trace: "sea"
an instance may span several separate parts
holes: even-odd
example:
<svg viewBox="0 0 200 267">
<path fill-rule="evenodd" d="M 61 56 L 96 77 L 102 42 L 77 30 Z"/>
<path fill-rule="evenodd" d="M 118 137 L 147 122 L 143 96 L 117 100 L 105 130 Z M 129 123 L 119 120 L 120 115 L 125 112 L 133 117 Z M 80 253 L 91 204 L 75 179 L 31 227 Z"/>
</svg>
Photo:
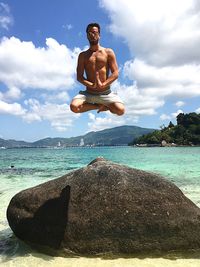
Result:
<svg viewBox="0 0 200 267">
<path fill-rule="evenodd" d="M 9 226 L 6 217 L 6 211 L 12 197 L 17 193 L 22 190 L 61 176 L 74 170 L 79 168 L 84 167 L 97 157 L 103 157 L 116 163 L 122 164 L 130 167 L 148 171 L 160 174 L 178 186 L 186 196 L 192 200 L 196 205 L 200 207 L 200 147 L 125 147 L 85 147 L 55 148 L 38 148 L 0 149 L 0 266 L 34 267 L 37 266 L 44 267 L 48 266 L 58 267 L 62 266 L 69 267 L 145 267 L 200 267 L 200 251 L 178 252 L 172 252 L 162 255 L 157 255 L 153 253 L 150 255 L 127 256 L 123 255 L 104 255 L 93 257 L 82 257 L 77 256 L 71 257 L 52 256 L 40 253 L 16 238 Z"/>
</svg>

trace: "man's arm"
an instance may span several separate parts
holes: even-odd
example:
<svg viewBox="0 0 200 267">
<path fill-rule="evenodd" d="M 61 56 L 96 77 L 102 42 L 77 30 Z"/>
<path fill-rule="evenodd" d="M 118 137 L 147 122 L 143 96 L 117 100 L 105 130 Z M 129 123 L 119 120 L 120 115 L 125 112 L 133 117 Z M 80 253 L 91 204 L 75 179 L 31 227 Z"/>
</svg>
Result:
<svg viewBox="0 0 200 267">
<path fill-rule="evenodd" d="M 91 89 L 96 88 L 96 83 L 93 83 L 87 80 L 84 76 L 84 52 L 83 52 L 79 54 L 77 68 L 77 80 L 81 83 L 87 87 L 91 88 L 93 88 Z"/>
<path fill-rule="evenodd" d="M 111 70 L 111 75 L 105 80 L 107 81 L 101 82 L 100 80 L 98 71 L 96 74 L 97 78 L 97 86 L 101 89 L 107 88 L 110 84 L 111 84 L 117 79 L 119 74 L 118 67 L 115 55 L 112 49 L 107 49 L 108 57 L 108 65 L 110 72 Z"/>
</svg>

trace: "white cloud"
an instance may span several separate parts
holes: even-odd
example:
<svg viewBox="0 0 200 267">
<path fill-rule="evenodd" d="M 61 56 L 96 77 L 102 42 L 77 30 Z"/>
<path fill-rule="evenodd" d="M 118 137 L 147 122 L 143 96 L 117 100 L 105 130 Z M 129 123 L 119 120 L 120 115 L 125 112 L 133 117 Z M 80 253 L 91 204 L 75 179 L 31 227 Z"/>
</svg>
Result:
<svg viewBox="0 0 200 267">
<path fill-rule="evenodd" d="M 0 100 L 3 100 L 4 96 L 2 92 L 0 92 Z"/>
<path fill-rule="evenodd" d="M 68 104 L 56 104 L 45 102 L 47 103 L 42 104 L 36 99 L 29 99 L 24 101 L 25 108 L 23 108 L 21 104 L 17 103 L 8 103 L 1 100 L 0 101 L 0 114 L 8 114 L 21 117 L 22 119 L 28 123 L 31 123 L 35 121 L 48 121 L 54 129 L 55 128 L 57 131 L 62 132 L 67 131 L 72 125 L 75 119 L 79 117 L 80 115 L 71 112 Z"/>
<path fill-rule="evenodd" d="M 195 110 L 196 113 L 200 113 L 200 108 L 199 108 Z"/>
<path fill-rule="evenodd" d="M 2 2 L 0 2 L 0 28 L 2 28 L 6 30 L 10 29 L 9 28 L 13 23 L 13 19 L 11 14 L 10 11 L 9 5 Z"/>
<path fill-rule="evenodd" d="M 160 117 L 160 118 L 162 121 L 166 120 L 170 120 L 172 118 L 170 116 L 166 114 L 162 114 Z"/>
<path fill-rule="evenodd" d="M 170 114 L 170 115 L 164 114 L 163 113 L 160 117 L 161 120 L 168 120 L 168 121 L 172 119 L 174 119 L 179 115 L 177 114 L 184 113 L 184 111 L 179 109 L 178 111 L 177 109 L 177 111 Z M 198 109 L 196 111 L 198 114 Z"/>
<path fill-rule="evenodd" d="M 173 118 L 176 118 L 177 117 L 179 113 L 184 113 L 183 110 L 177 110 L 177 111 L 171 114 Z"/>
<path fill-rule="evenodd" d="M 66 24 L 62 26 L 64 29 L 71 30 L 73 28 L 72 24 Z"/>
<path fill-rule="evenodd" d="M 122 85 L 121 85 L 118 81 L 112 89 L 116 90 L 118 94 L 123 101 L 125 105 L 126 110 L 125 114 L 126 116 L 130 116 L 133 120 L 137 120 L 138 116 L 145 115 L 152 115 L 156 114 L 156 109 L 163 106 L 164 105 L 164 101 L 155 95 L 150 95 L 145 92 L 141 91 L 137 88 L 136 84 L 134 84 L 130 86 Z"/>
<path fill-rule="evenodd" d="M 3 38 L 0 43 L 0 82 L 4 83 L 11 91 L 13 87 L 19 90 L 24 90 L 29 88 L 49 90 L 67 90 L 72 88 L 75 82 L 74 75 L 75 73 L 77 57 L 81 49 L 76 48 L 72 51 L 64 45 L 62 45 L 52 38 L 48 38 L 46 41 L 46 47 L 35 47 L 33 43 L 21 41 L 18 38 L 13 37 L 9 38 Z"/>
<path fill-rule="evenodd" d="M 27 106 L 28 111 L 22 116 L 25 121 L 30 123 L 34 121 L 41 121 L 46 120 L 50 122 L 51 126 L 57 130 L 57 131 L 62 132 L 66 131 L 70 126 L 72 126 L 74 120 L 80 116 L 79 114 L 75 114 L 71 112 L 68 104 L 57 104 L 49 103 L 41 104 L 38 100 L 34 99 L 30 99 L 25 101 L 25 105 Z"/>
<path fill-rule="evenodd" d="M 10 104 L 0 100 L 0 114 L 9 114 L 17 116 L 21 116 L 25 114 L 26 112 L 26 110 L 22 108 L 22 106 L 18 103 L 14 103 Z"/>
<path fill-rule="evenodd" d="M 32 42 L 25 42 L 13 37 L 9 38 L 3 38 L 0 42 L 0 82 L 7 86 L 7 91 L 0 92 L 0 114 L 10 114 L 19 116 L 28 123 L 35 121 L 48 121 L 52 127 L 61 132 L 65 131 L 71 127 L 74 121 L 79 115 L 71 112 L 68 104 L 64 104 L 69 100 L 68 90 L 72 89 L 75 83 L 75 74 L 77 59 L 80 49 L 78 48 L 71 50 L 64 45 L 62 45 L 52 38 L 48 38 L 46 41 L 46 47 L 35 47 Z M 28 99 L 23 104 L 25 108 L 19 103 L 10 103 L 15 99 L 21 100 L 19 99 L 23 97 Z M 29 93 L 31 89 L 31 94 L 36 95 L 35 90 L 41 90 L 39 95 L 38 93 L 35 99 L 30 99 Z M 43 98 L 44 103 L 40 102 Z"/>
<path fill-rule="evenodd" d="M 52 91 L 50 92 L 44 92 L 40 94 L 40 99 L 46 102 L 53 103 L 63 103 L 63 102 L 65 103 L 71 100 L 70 96 L 69 96 L 68 92 L 64 91 L 60 91 L 56 92 L 57 91 Z"/>
<path fill-rule="evenodd" d="M 9 89 L 4 95 L 2 94 L 4 99 L 18 99 L 20 98 L 22 94 L 21 95 L 21 90 L 18 88 L 14 86 L 11 86 Z"/>
<path fill-rule="evenodd" d="M 113 91 L 117 92 L 117 93 L 125 104 L 125 115 L 121 116 L 114 115 L 108 111 L 102 113 L 102 116 L 95 115 L 92 113 L 88 114 L 90 121 L 88 124 L 89 128 L 89 131 L 95 131 L 122 125 L 131 123 L 137 123 L 140 116 L 148 116 L 156 114 L 156 109 L 164 105 L 164 101 L 155 96 L 150 96 L 139 90 L 135 84 L 129 86 L 123 85 L 118 82 L 115 82 L 112 87 Z"/>
<path fill-rule="evenodd" d="M 178 107 L 181 107 L 185 105 L 185 102 L 181 101 L 178 101 L 174 104 Z"/>
<path fill-rule="evenodd" d="M 89 127 L 88 131 L 98 131 L 102 130 L 106 128 L 110 128 L 118 126 L 124 125 L 125 121 L 123 117 L 118 117 L 116 120 L 116 116 L 118 115 L 114 115 L 109 112 L 104 112 L 105 117 L 101 117 L 92 113 L 88 113 L 88 116 L 90 120 L 90 122 L 88 122 L 88 127 Z"/>
<path fill-rule="evenodd" d="M 127 107 L 127 115 L 131 117 L 155 114 L 157 109 L 165 104 L 166 99 L 173 99 L 185 97 L 200 97 L 200 49 L 200 6 L 198 0 L 170 0 L 166 1 L 154 0 L 99 0 L 101 7 L 107 11 L 111 20 L 109 27 L 110 31 L 116 36 L 123 38 L 131 53 L 132 59 L 124 63 L 123 72 L 124 76 L 133 82 L 133 86 L 124 86 L 118 90 Z M 162 114 L 161 119 L 169 115 Z M 183 106 L 179 100 L 177 105 Z"/>
<path fill-rule="evenodd" d="M 161 97 L 170 96 L 176 96 L 189 97 L 200 96 L 200 89 L 199 91 L 200 83 L 200 65 L 192 65 L 173 66 L 159 67 L 150 65 L 145 62 L 138 59 L 133 60 L 135 61 L 127 61 L 124 66 L 123 72 L 125 77 L 126 76 L 131 80 L 136 80 L 137 87 L 145 92 L 151 96 L 156 95 Z"/>
<path fill-rule="evenodd" d="M 56 94 L 55 98 L 59 100 L 63 100 L 68 101 L 70 100 L 68 93 L 64 91 L 61 92 L 57 94 Z"/>
<path fill-rule="evenodd" d="M 200 56 L 199 50 L 200 42 L 200 17 L 199 15 L 200 7 L 195 0 L 181 0 L 181 4 L 179 0 L 170 0 L 166 1 L 154 0 L 101 0 L 100 2 L 103 8 L 104 8 L 108 11 L 111 18 L 110 30 L 116 35 L 124 38 L 128 45 L 133 55 L 146 60 L 149 64 L 161 66 L 162 65 L 170 65 L 185 64 L 193 62 L 199 64 Z"/>
</svg>

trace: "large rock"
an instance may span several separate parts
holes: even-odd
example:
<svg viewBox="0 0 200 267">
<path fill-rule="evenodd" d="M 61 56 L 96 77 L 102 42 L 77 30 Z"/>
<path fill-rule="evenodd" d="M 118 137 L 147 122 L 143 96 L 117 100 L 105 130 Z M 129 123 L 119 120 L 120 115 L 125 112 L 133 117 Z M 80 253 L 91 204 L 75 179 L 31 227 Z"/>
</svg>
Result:
<svg viewBox="0 0 200 267">
<path fill-rule="evenodd" d="M 126 253 L 179 250 L 200 248 L 200 209 L 187 198 L 183 194 L 175 185 L 158 175 L 131 168 L 101 159 L 95 160 L 86 167 L 74 171 L 62 177 L 23 191 L 13 197 L 8 207 L 7 214 L 9 224 L 16 236 L 25 241 L 57 249 L 63 248 L 69 251 L 81 254 L 92 254 L 108 252 L 119 253 Z"/>
</svg>

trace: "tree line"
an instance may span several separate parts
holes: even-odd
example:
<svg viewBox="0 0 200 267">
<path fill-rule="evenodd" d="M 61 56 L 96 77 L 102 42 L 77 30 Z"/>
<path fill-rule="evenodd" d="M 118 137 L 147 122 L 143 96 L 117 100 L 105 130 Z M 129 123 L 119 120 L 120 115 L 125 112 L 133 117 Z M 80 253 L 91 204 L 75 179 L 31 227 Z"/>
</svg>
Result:
<svg viewBox="0 0 200 267">
<path fill-rule="evenodd" d="M 186 114 L 180 112 L 176 118 L 177 122 L 177 125 L 175 125 L 170 121 L 168 126 L 162 126 L 160 130 L 156 130 L 150 133 L 141 136 L 141 137 L 134 139 L 132 143 L 128 144 L 130 145 L 141 144 L 160 144 L 164 141 L 169 144 L 184 145 L 200 145 L 200 114 L 198 114 L 194 112 Z"/>
</svg>

